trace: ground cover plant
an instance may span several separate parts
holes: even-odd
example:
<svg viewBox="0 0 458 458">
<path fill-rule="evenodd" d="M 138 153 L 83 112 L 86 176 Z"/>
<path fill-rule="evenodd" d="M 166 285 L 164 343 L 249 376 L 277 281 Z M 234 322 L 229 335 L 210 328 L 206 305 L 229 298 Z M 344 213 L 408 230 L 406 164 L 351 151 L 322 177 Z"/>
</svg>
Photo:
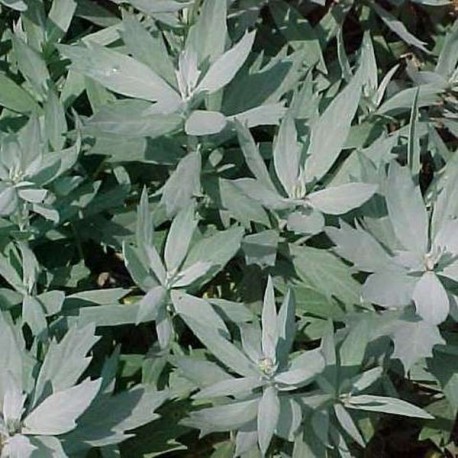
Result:
<svg viewBox="0 0 458 458">
<path fill-rule="evenodd" d="M 0 456 L 12 458 L 83 457 L 202 457 L 221 458 L 458 457 L 458 91 L 458 3 L 447 0 L 0 0 Z"/>
</svg>

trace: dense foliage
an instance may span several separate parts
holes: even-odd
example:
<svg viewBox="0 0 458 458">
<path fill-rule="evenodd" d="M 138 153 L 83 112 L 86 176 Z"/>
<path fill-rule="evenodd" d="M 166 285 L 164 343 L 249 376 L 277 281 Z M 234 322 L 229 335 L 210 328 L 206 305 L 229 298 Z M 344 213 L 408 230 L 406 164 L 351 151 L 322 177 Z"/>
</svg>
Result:
<svg viewBox="0 0 458 458">
<path fill-rule="evenodd" d="M 458 22 L 450 0 L 187 0 L 0 0 L 0 456 L 13 458 L 80 457 L 280 457 L 285 458 L 458 456 L 458 365 Z"/>
</svg>

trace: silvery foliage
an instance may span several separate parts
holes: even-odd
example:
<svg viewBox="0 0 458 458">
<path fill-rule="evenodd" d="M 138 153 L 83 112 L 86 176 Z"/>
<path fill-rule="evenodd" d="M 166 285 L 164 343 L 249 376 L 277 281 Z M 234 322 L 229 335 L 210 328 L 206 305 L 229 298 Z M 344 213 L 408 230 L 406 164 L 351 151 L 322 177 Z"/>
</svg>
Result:
<svg viewBox="0 0 458 458">
<path fill-rule="evenodd" d="M 350 130 L 352 120 L 357 112 L 362 89 L 366 84 L 367 68 L 369 64 L 371 47 L 370 40 L 366 39 L 361 51 L 361 60 L 359 68 L 348 84 L 316 119 L 311 120 L 308 133 L 303 133 L 299 140 L 295 122 L 294 109 L 287 112 L 282 121 L 273 144 L 273 160 L 275 176 L 271 176 L 257 147 L 248 129 L 240 123 L 236 123 L 239 141 L 247 165 L 254 177 L 234 180 L 234 185 L 245 194 L 276 214 L 279 221 L 279 227 L 307 236 L 315 235 L 321 232 L 325 225 L 324 215 L 342 215 L 360 206 L 371 198 L 377 190 L 377 185 L 371 183 L 353 182 L 321 189 L 319 185 L 339 157 Z M 333 125 L 333 133 L 329 136 L 328 127 Z"/>
<path fill-rule="evenodd" d="M 380 416 L 403 415 L 423 426 L 420 438 L 449 453 L 458 404 L 455 331 L 452 319 L 456 320 L 458 167 L 450 135 L 456 134 L 458 31 L 457 22 L 423 31 L 434 48 L 409 32 L 416 20 L 449 16 L 443 0 L 302 2 L 243 0 L 114 0 L 108 8 L 92 2 L 68 0 L 2 0 L 2 66 L 0 74 L 0 338 L 2 345 L 0 376 L 0 435 L 1 457 L 82 456 L 99 452 L 103 456 L 156 456 L 195 445 L 201 454 L 197 433 L 221 432 L 208 438 L 215 456 L 358 457 L 376 434 Z M 356 52 L 344 22 L 349 13 L 366 31 Z M 435 166 L 434 180 L 420 192 L 422 160 Z M 422 11 L 406 25 L 394 15 Z M 278 312 L 273 285 L 284 294 Z M 159 425 L 155 409 L 167 400 Z M 403 376 L 401 366 L 399 359 L 410 382 L 393 384 Z"/>
<path fill-rule="evenodd" d="M 218 373 L 216 383 L 208 381 L 203 373 L 198 378 L 204 387 L 193 397 L 198 402 L 214 399 L 214 406 L 193 412 L 184 424 L 199 428 L 202 434 L 231 430 L 236 431 L 234 456 L 241 456 L 258 446 L 262 454 L 266 454 L 274 434 L 287 440 L 295 442 L 295 448 L 300 448 L 303 441 L 300 426 L 304 424 L 305 441 L 309 443 L 311 433 L 325 446 L 340 452 L 348 448 L 346 435 L 364 448 L 366 442 L 351 414 L 353 410 L 391 413 L 413 417 L 431 419 L 431 415 L 422 409 L 395 397 L 367 394 L 381 379 L 384 369 L 379 366 L 362 368 L 365 358 L 365 351 L 370 339 L 370 322 L 364 320 L 350 327 L 344 339 L 337 346 L 331 324 L 327 326 L 320 348 L 313 350 L 296 352 L 292 351 L 295 333 L 295 301 L 291 290 L 287 292 L 277 314 L 273 286 L 269 277 L 264 297 L 260 327 L 258 322 L 240 325 L 241 349 L 198 321 L 190 324 L 191 328 L 212 354 L 228 368 L 230 372 Z M 196 378 L 200 364 L 184 358 L 178 358 L 175 363 L 185 376 Z M 209 372 L 215 372 L 215 368 L 206 367 Z"/>
<path fill-rule="evenodd" d="M 136 248 L 124 243 L 123 250 L 126 266 L 137 284 L 146 294 L 140 301 L 136 322 L 152 320 L 156 321 L 156 330 L 161 348 L 167 348 L 172 336 L 172 318 L 174 311 L 185 320 L 189 313 L 194 320 L 201 318 L 206 320 L 217 329 L 228 332 L 224 322 L 206 301 L 185 294 L 186 302 L 194 302 L 194 305 L 181 305 L 183 299 L 177 292 L 195 289 L 212 279 L 217 272 L 223 267 L 239 248 L 243 230 L 237 227 L 213 234 L 195 241 L 198 221 L 195 212 L 195 206 L 192 204 L 179 212 L 172 222 L 166 241 L 162 260 L 154 243 L 154 223 L 153 216 L 149 209 L 147 193 L 145 189 L 142 194 L 138 212 L 136 231 Z"/>
<path fill-rule="evenodd" d="M 0 271 L 3 277 L 15 291 L 19 295 L 18 299 L 22 304 L 22 318 L 23 324 L 28 326 L 34 335 L 38 338 L 45 339 L 47 335 L 47 318 L 55 315 L 61 311 L 65 296 L 63 292 L 58 290 L 42 292 L 38 291 L 38 278 L 40 271 L 40 266 L 33 252 L 25 241 L 20 241 L 15 245 L 11 243 L 5 253 L 0 256 Z"/>
<path fill-rule="evenodd" d="M 202 409 L 192 413 L 186 424 L 199 428 L 203 434 L 218 431 L 237 430 L 235 456 L 239 456 L 248 451 L 258 444 L 262 454 L 266 453 L 274 434 L 292 441 L 300 426 L 302 419 L 301 406 L 296 399 L 296 390 L 311 384 L 324 367 L 324 359 L 320 351 L 314 351 L 291 353 L 295 334 L 295 306 L 293 293 L 288 291 L 277 314 L 272 278 L 269 278 L 264 297 L 260 327 L 258 322 L 242 325 L 240 329 L 241 337 L 241 349 L 218 334 L 217 330 L 208 328 L 197 322 L 192 325 L 194 332 L 207 347 L 235 376 L 228 372 L 225 378 L 204 388 L 195 395 L 194 399 L 202 400 L 215 398 L 223 400 L 212 407 Z M 188 365 L 193 363 L 184 360 L 181 365 L 185 374 Z"/>
<path fill-rule="evenodd" d="M 240 119 L 252 126 L 263 124 L 277 123 L 284 112 L 283 104 L 278 102 L 265 104 L 253 109 L 225 115 L 223 107 L 213 104 L 221 110 L 213 109 L 208 102 L 205 110 L 200 109 L 205 98 L 217 93 L 226 87 L 245 63 L 250 53 L 255 37 L 255 32 L 246 33 L 241 39 L 226 50 L 227 27 L 226 22 L 226 0 L 218 0 L 214 2 L 205 2 L 198 20 L 190 29 L 183 48 L 179 51 L 176 66 L 168 54 L 164 42 L 158 36 L 155 43 L 144 27 L 132 16 L 126 17 L 122 34 L 133 57 L 112 50 L 94 43 L 84 46 L 59 46 L 60 51 L 72 60 L 72 69 L 97 81 L 110 90 L 128 97 L 154 102 L 143 106 L 143 116 L 149 116 L 156 123 L 149 128 L 150 134 L 154 135 L 155 130 L 163 134 L 183 128 L 188 135 L 199 136 L 220 133 L 233 119 Z M 146 57 L 133 47 L 143 38 L 147 41 L 158 55 L 162 63 Z M 103 112 L 92 121 L 98 125 L 113 119 L 113 113 Z M 126 115 L 129 107 L 129 100 L 119 105 L 119 115 Z M 144 6 L 150 14 L 154 14 L 149 7 Z M 183 9 L 186 4 L 179 4 L 179 9 Z"/>
<path fill-rule="evenodd" d="M 138 387 L 119 396 L 112 396 L 114 385 L 113 361 L 108 360 L 102 377 L 92 380 L 88 377 L 82 378 L 93 357 L 86 356 L 98 339 L 95 335 L 95 325 L 89 325 L 82 328 L 72 327 L 60 341 L 51 338 L 43 360 L 38 362 L 35 351 L 28 351 L 21 332 L 6 313 L 0 313 L 1 340 L 3 351 L 0 379 L 1 414 L 0 419 L 0 449 L 2 458 L 45 456 L 68 457 L 68 451 L 86 450 L 94 446 L 116 444 L 130 437 L 125 432 L 153 419 L 151 410 L 159 406 L 166 398 L 166 392 L 156 392 Z M 111 412 L 107 418 L 105 412 Z"/>
<path fill-rule="evenodd" d="M 367 412 L 384 412 L 411 417 L 429 419 L 433 418 L 429 413 L 396 397 L 383 396 L 366 393 L 374 390 L 383 379 L 383 367 L 377 366 L 367 367 L 366 356 L 366 349 L 371 337 L 371 322 L 362 319 L 359 323 L 348 327 L 343 338 L 341 332 L 334 335 L 332 324 L 328 322 L 323 337 L 320 349 L 325 361 L 325 367 L 317 379 L 318 388 L 299 397 L 304 406 L 305 420 L 304 435 L 297 435 L 294 447 L 299 452 L 305 449 L 308 443 L 314 443 L 310 436 L 314 436 L 322 448 L 333 448 L 343 457 L 350 453 L 350 443 L 354 442 L 363 447 L 367 445 L 366 440 L 358 425 L 357 417 L 353 417 L 354 411 Z M 393 396 L 397 394 L 393 389 Z"/>
<path fill-rule="evenodd" d="M 20 11 L 26 11 L 27 9 L 27 4 L 22 0 L 2 0 L 0 3 L 10 8 Z"/>
<path fill-rule="evenodd" d="M 341 221 L 341 228 L 327 228 L 327 233 L 336 246 L 335 250 L 338 254 L 352 262 L 358 270 L 370 273 L 365 281 L 362 292 L 362 299 L 389 308 L 399 308 L 414 303 L 418 315 L 430 324 L 437 325 L 445 321 L 454 302 L 453 293 L 448 293 L 443 281 L 447 279 L 458 281 L 458 219 L 446 209 L 451 193 L 445 189 L 438 196 L 436 201 L 431 203 L 433 208 L 431 214 L 427 211 L 419 187 L 414 185 L 409 167 L 402 167 L 394 161 L 389 168 L 386 184 L 385 196 L 389 219 L 398 243 L 393 249 L 387 249 L 368 231 L 361 227 L 354 228 Z M 396 288 L 386 288 L 387 284 L 396 285 Z"/>
<path fill-rule="evenodd" d="M 26 126 L 16 134 L 3 134 L 0 139 L 0 215 L 12 217 L 17 220 L 20 227 L 25 226 L 29 212 L 35 212 L 52 221 L 58 221 L 60 215 L 53 207 L 54 198 L 52 193 L 47 187 L 61 175 L 68 171 L 76 162 L 80 147 L 79 139 L 71 148 L 50 152 L 45 143 L 46 139 L 42 136 L 38 118 L 32 117 Z"/>
</svg>

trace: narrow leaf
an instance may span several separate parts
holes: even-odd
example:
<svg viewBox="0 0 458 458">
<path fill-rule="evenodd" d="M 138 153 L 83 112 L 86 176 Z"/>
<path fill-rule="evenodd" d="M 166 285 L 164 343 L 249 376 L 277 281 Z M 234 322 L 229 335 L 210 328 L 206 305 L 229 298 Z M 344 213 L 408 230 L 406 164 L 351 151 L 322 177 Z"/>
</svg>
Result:
<svg viewBox="0 0 458 458">
<path fill-rule="evenodd" d="M 275 192 L 277 192 L 273 184 L 264 160 L 261 155 L 248 128 L 238 121 L 235 121 L 235 125 L 237 132 L 239 143 L 248 167 L 258 182 Z"/>
<path fill-rule="evenodd" d="M 173 221 L 168 234 L 164 252 L 164 258 L 167 269 L 170 273 L 176 271 L 181 265 L 188 251 L 192 236 L 197 226 L 197 220 L 195 217 L 195 209 L 194 205 L 189 205 L 177 214 Z"/>
<path fill-rule="evenodd" d="M 206 92 L 213 93 L 227 85 L 234 77 L 238 71 L 245 62 L 251 50 L 255 37 L 255 32 L 244 34 L 244 37 L 232 48 L 220 57 L 213 63 L 196 89 L 196 92 Z"/>
<path fill-rule="evenodd" d="M 298 182 L 300 170 L 301 156 L 301 147 L 297 139 L 297 133 L 293 118 L 287 115 L 283 120 L 273 146 L 273 156 L 275 171 L 285 191 L 289 197 L 295 197 L 295 190 L 299 183 Z"/>
<path fill-rule="evenodd" d="M 416 285 L 412 297 L 415 303 L 417 312 L 425 321 L 434 325 L 437 325 L 446 320 L 449 312 L 450 306 L 447 292 L 435 273 L 431 271 L 427 271 L 422 276 Z"/>
<path fill-rule="evenodd" d="M 340 256 L 351 262 L 360 270 L 366 272 L 374 272 L 382 269 L 392 262 L 388 254 L 375 238 L 370 233 L 358 228 L 354 229 L 342 220 L 340 223 L 340 228 L 330 227 L 326 228 L 326 233 L 335 245 L 334 251 Z"/>
<path fill-rule="evenodd" d="M 389 169 L 387 186 L 386 187 L 386 199 L 388 211 L 393 228 L 397 237 L 404 247 L 418 254 L 422 257 L 426 254 L 428 243 L 428 217 L 419 187 L 414 185 L 408 167 L 402 167 L 395 162 L 392 162 Z"/>
<path fill-rule="evenodd" d="M 399 399 L 388 397 L 369 395 L 360 395 L 358 396 L 352 396 L 346 404 L 347 407 L 365 411 L 372 411 L 386 413 L 390 413 L 410 417 L 428 419 L 433 419 L 434 417 L 422 409 L 407 402 Z"/>
<path fill-rule="evenodd" d="M 151 69 L 144 64 L 128 56 L 99 45 L 92 42 L 90 48 L 59 45 L 59 50 L 72 61 L 72 69 L 94 79 L 109 89 L 120 94 L 160 103 L 164 111 L 169 113 L 174 111 L 181 103 L 181 97 L 168 84 Z"/>
<path fill-rule="evenodd" d="M 64 434 L 72 430 L 76 427 L 76 421 L 89 406 L 99 391 L 101 379 L 92 381 L 86 380 L 80 384 L 66 390 L 55 393 L 48 397 L 25 418 L 23 425 L 24 425 L 23 434 L 32 435 L 57 435 Z"/>
<path fill-rule="evenodd" d="M 308 195 L 307 199 L 311 205 L 326 214 L 338 215 L 343 214 L 360 206 L 372 197 L 377 190 L 377 186 L 372 184 L 358 183 L 348 183 L 336 187 L 332 187 L 321 190 Z"/>
<path fill-rule="evenodd" d="M 237 396 L 249 394 L 253 390 L 263 385 L 266 382 L 258 376 L 251 376 L 253 377 L 233 378 L 219 382 L 210 386 L 205 388 L 195 395 L 193 399 L 201 399 L 226 396 Z"/>
<path fill-rule="evenodd" d="M 194 110 L 185 123 L 185 132 L 189 135 L 199 136 L 216 134 L 222 131 L 225 127 L 227 122 L 225 116 L 221 113 L 213 111 Z"/>
<path fill-rule="evenodd" d="M 273 363 L 276 358 L 276 348 L 278 340 L 278 330 L 276 306 L 275 302 L 274 289 L 271 276 L 270 278 L 269 276 L 266 288 L 263 302 L 262 317 L 262 349 L 264 357 L 269 357 Z"/>
<path fill-rule="evenodd" d="M 280 412 L 280 402 L 276 390 L 273 386 L 269 386 L 264 389 L 262 398 L 259 403 L 258 410 L 257 426 L 258 434 L 258 439 L 261 452 L 265 455 L 274 433 L 278 420 Z"/>
<path fill-rule="evenodd" d="M 351 81 L 339 95 L 335 97 L 326 109 L 312 126 L 311 132 L 310 143 L 307 153 L 308 158 L 306 162 L 305 174 L 307 183 L 321 179 L 331 167 L 339 155 L 343 147 L 349 133 L 352 121 L 356 113 L 361 95 L 361 79 L 358 71 Z M 332 125 L 332 135 L 328 132 Z"/>
</svg>

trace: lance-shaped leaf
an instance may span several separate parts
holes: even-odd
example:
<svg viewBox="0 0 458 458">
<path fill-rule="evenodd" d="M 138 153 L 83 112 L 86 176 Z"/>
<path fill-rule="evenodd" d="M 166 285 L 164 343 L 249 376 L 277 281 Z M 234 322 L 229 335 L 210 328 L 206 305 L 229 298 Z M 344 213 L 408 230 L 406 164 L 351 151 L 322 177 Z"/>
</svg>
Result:
<svg viewBox="0 0 458 458">
<path fill-rule="evenodd" d="M 447 79 L 452 75 L 455 70 L 458 59 L 458 24 L 456 20 L 446 37 L 439 56 L 435 70 L 435 74 L 436 73 L 442 76 Z"/>
<path fill-rule="evenodd" d="M 256 320 L 252 323 L 248 324 L 244 323 L 239 326 L 240 330 L 242 347 L 244 352 L 251 360 L 257 364 L 262 358 L 261 335 L 261 329 Z"/>
<path fill-rule="evenodd" d="M 172 223 L 168 234 L 164 252 L 164 258 L 166 267 L 169 272 L 172 272 L 179 268 L 183 261 L 188 251 L 192 236 L 197 226 L 197 220 L 195 217 L 195 209 L 194 205 L 190 205 L 183 209 L 177 214 Z"/>
<path fill-rule="evenodd" d="M 355 441 L 357 443 L 362 447 L 365 447 L 365 442 L 360 432 L 354 422 L 351 416 L 345 408 L 340 404 L 334 404 L 334 411 L 339 422 L 342 427 Z"/>
<path fill-rule="evenodd" d="M 25 90 L 21 86 L 17 85 L 14 81 L 7 77 L 4 73 L 0 73 L 0 105 L 18 113 L 23 113 L 38 112 L 40 109 L 33 97 Z"/>
<path fill-rule="evenodd" d="M 292 116 L 287 115 L 283 120 L 273 146 L 273 155 L 275 171 L 286 193 L 290 197 L 295 197 L 295 191 L 298 186 L 298 182 L 300 170 L 301 156 L 301 146 L 297 139 L 297 131 Z"/>
<path fill-rule="evenodd" d="M 20 37 L 16 34 L 11 34 L 11 38 L 15 57 L 18 66 L 22 74 L 41 98 L 44 99 L 48 91 L 48 87 L 50 76 L 46 63 L 42 55 Z"/>
<path fill-rule="evenodd" d="M 162 286 L 157 286 L 149 290 L 145 296 L 140 300 L 136 320 L 136 324 L 146 321 L 151 320 L 156 320 L 158 313 L 160 307 L 163 306 L 166 298 L 167 290 Z"/>
<path fill-rule="evenodd" d="M 202 279 L 205 280 L 219 272 L 236 253 L 239 250 L 244 232 L 243 228 L 234 226 L 224 231 L 219 231 L 207 237 L 202 238 L 191 247 L 182 269 L 187 268 L 198 262 L 205 263 L 209 263 L 213 266 L 208 272 L 207 276 Z"/>
<path fill-rule="evenodd" d="M 342 344 L 339 351 L 340 357 L 340 365 L 344 368 L 357 372 L 363 361 L 364 356 L 370 337 L 370 330 L 369 328 L 370 324 L 368 320 L 360 320 L 355 326 L 351 328 L 348 334 Z M 347 377 L 349 373 L 347 369 L 346 373 Z"/>
<path fill-rule="evenodd" d="M 307 368 L 298 368 L 289 370 L 276 374 L 274 378 L 275 382 L 279 384 L 278 389 L 279 391 L 288 390 L 292 390 L 297 388 L 310 382 L 312 378 L 316 376 L 316 373 L 314 373 L 313 368 L 311 370 Z"/>
<path fill-rule="evenodd" d="M 7 316 L 5 311 L 0 314 L 0 344 L 3 350 L 0 354 L 0 363 L 2 368 L 7 368 L 12 378 L 17 381 L 21 381 L 23 376 L 23 368 L 21 346 L 15 333 L 13 324 L 11 320 L 6 318 Z M 0 377 L 0 400 L 5 397 L 7 381 L 5 377 Z"/>
<path fill-rule="evenodd" d="M 238 431 L 236 437 L 236 443 L 235 456 L 243 456 L 243 454 L 248 453 L 253 450 L 257 445 L 258 441 L 257 424 L 255 417 L 254 419 L 242 426 Z"/>
<path fill-rule="evenodd" d="M 388 85 L 399 68 L 399 64 L 396 64 L 387 72 L 380 83 L 376 93 L 374 102 L 376 107 L 380 106 L 381 103 L 385 94 Z"/>
<path fill-rule="evenodd" d="M 361 374 L 357 375 L 351 379 L 350 386 L 351 384 L 351 393 L 357 394 L 363 391 L 372 385 L 377 380 L 382 376 L 383 372 L 383 367 L 376 367 L 366 371 Z"/>
<path fill-rule="evenodd" d="M 255 32 L 251 32 L 244 35 L 244 37 L 232 48 L 221 56 L 213 63 L 196 89 L 196 93 L 201 92 L 207 92 L 212 93 L 217 91 L 227 85 L 234 77 L 245 62 L 252 48 L 255 37 Z"/>
<path fill-rule="evenodd" d="M 331 300 L 333 295 L 345 304 L 360 303 L 360 284 L 353 278 L 350 268 L 329 251 L 307 246 L 296 246 L 290 245 L 291 254 L 293 255 L 293 262 L 298 274 L 311 289 Z"/>
<path fill-rule="evenodd" d="M 253 362 L 252 362 L 233 344 L 220 335 L 216 330 L 211 328 L 206 324 L 193 320 L 191 315 L 186 315 L 186 322 L 198 339 L 222 362 L 228 367 L 237 373 L 242 376 L 249 377 L 256 375 L 259 376 L 259 372 Z"/>
<path fill-rule="evenodd" d="M 184 356 L 185 357 L 173 358 L 173 363 L 187 379 L 191 380 L 195 385 L 201 388 L 205 388 L 223 381 L 227 380 L 228 374 L 219 364 L 205 360 L 195 359 Z"/>
<path fill-rule="evenodd" d="M 418 418 L 431 419 L 434 417 L 422 409 L 403 400 L 395 398 L 371 395 L 360 395 L 358 396 L 353 396 L 345 403 L 346 407 L 360 410 L 377 412 L 388 413 L 410 417 Z"/>
<path fill-rule="evenodd" d="M 199 261 L 194 264 L 179 272 L 175 278 L 172 284 L 173 288 L 183 288 L 192 284 L 200 279 L 204 278 L 214 265 L 210 262 Z"/>
<path fill-rule="evenodd" d="M 66 449 L 78 448 L 78 444 L 82 442 L 93 447 L 102 447 L 109 444 L 117 444 L 132 436 L 126 432 L 137 428 L 158 418 L 158 416 L 154 411 L 170 396 L 168 391 L 157 391 L 149 387 L 138 385 L 131 389 L 125 390 L 114 396 L 100 396 L 78 420 L 78 428 L 66 435 Z"/>
<path fill-rule="evenodd" d="M 276 194 L 277 192 L 275 187 L 273 184 L 264 160 L 262 157 L 248 128 L 236 119 L 235 124 L 239 143 L 247 165 L 250 170 L 258 182 L 262 184 L 262 185 Z"/>
<path fill-rule="evenodd" d="M 233 184 L 242 192 L 247 196 L 257 201 L 267 208 L 273 210 L 283 210 L 292 207 L 291 202 L 289 202 L 276 191 L 268 187 L 254 179 L 248 178 L 240 178 L 242 179 L 233 180 Z"/>
<path fill-rule="evenodd" d="M 280 403 L 276 389 L 272 386 L 268 386 L 263 390 L 263 395 L 259 403 L 258 408 L 257 425 L 259 446 L 264 456 L 273 437 L 280 413 Z"/>
<path fill-rule="evenodd" d="M 387 26 L 390 29 L 396 34 L 404 41 L 408 44 L 416 47 L 426 53 L 430 53 L 425 46 L 426 43 L 420 40 L 410 33 L 407 29 L 403 23 L 394 16 L 380 6 L 374 3 L 372 6 L 376 12 L 382 20 Z"/>
<path fill-rule="evenodd" d="M 420 138 L 417 133 L 418 127 L 418 101 L 419 89 L 417 89 L 414 99 L 411 111 L 409 130 L 408 142 L 407 147 L 407 163 L 410 169 L 414 175 L 419 173 L 422 165 L 421 162 L 421 151 Z"/>
<path fill-rule="evenodd" d="M 21 381 L 16 381 L 11 373 L 8 372 L 3 378 L 6 379 L 6 390 L 3 398 L 2 413 L 2 421 L 7 425 L 16 422 L 22 418 L 22 414 L 24 410 L 24 405 L 26 397 L 22 390 L 22 386 Z"/>
<path fill-rule="evenodd" d="M 279 336 L 276 307 L 275 300 L 274 289 L 271 276 L 269 277 L 266 288 L 264 297 L 262 313 L 262 350 L 264 357 L 270 358 L 272 364 L 276 359 L 276 348 Z"/>
<path fill-rule="evenodd" d="M 412 316 L 405 319 L 399 320 L 391 336 L 394 343 L 394 351 L 391 357 L 399 359 L 402 363 L 407 373 L 411 368 L 419 359 L 424 358 L 433 357 L 432 351 L 434 346 L 440 344 L 444 345 L 445 341 L 442 337 L 437 326 L 427 322 L 421 319 L 417 316 Z"/>
<path fill-rule="evenodd" d="M 190 29 L 186 38 L 186 49 L 192 49 L 197 52 L 199 63 L 205 63 L 207 58 L 209 62 L 212 63 L 223 54 L 227 36 L 227 3 L 223 0 L 206 0 L 203 4 L 195 23 Z"/>
<path fill-rule="evenodd" d="M 238 121 L 244 124 L 249 128 L 261 125 L 278 125 L 287 111 L 282 100 L 282 102 L 265 104 L 233 115 L 226 118 L 229 121 Z"/>
<path fill-rule="evenodd" d="M 159 347 L 164 350 L 169 345 L 173 331 L 173 327 L 172 322 L 166 307 L 158 307 L 157 314 L 155 322 L 156 334 L 157 332 Z"/>
<path fill-rule="evenodd" d="M 144 24 L 139 21 L 134 14 L 129 14 L 123 11 L 123 18 L 122 22 L 123 30 L 121 34 L 130 54 L 139 61 L 149 66 L 154 72 L 160 76 L 170 84 L 174 86 L 176 85 L 175 71 L 172 58 L 168 53 L 164 40 L 161 33 L 157 28 L 147 29 Z"/>
<path fill-rule="evenodd" d="M 90 48 L 59 45 L 59 50 L 72 61 L 72 69 L 97 81 L 107 88 L 115 92 L 129 97 L 133 97 L 160 103 L 166 112 L 173 112 L 181 103 L 181 98 L 176 91 L 172 88 L 148 66 L 128 56 L 91 42 Z"/>
<path fill-rule="evenodd" d="M 322 372 L 326 364 L 324 357 L 320 350 L 312 350 L 304 352 L 293 358 L 286 372 L 281 373 L 275 378 L 284 383 L 289 384 L 293 377 L 299 376 L 303 379 L 298 382 L 293 382 L 302 385 L 308 383 L 319 374 Z"/>
<path fill-rule="evenodd" d="M 265 380 L 258 376 L 251 376 L 253 377 L 236 378 L 232 378 L 218 382 L 215 384 L 205 388 L 195 395 L 194 394 L 194 399 L 201 399 L 228 396 L 237 396 L 249 394 L 253 390 L 265 384 Z"/>
<path fill-rule="evenodd" d="M 412 297 L 415 303 L 417 312 L 426 322 L 437 325 L 445 321 L 449 313 L 450 305 L 447 293 L 444 287 L 434 272 L 430 271 L 426 271 L 422 276 L 415 286 Z"/>
<path fill-rule="evenodd" d="M 155 138 L 163 136 L 182 129 L 183 124 L 183 120 L 181 116 L 173 113 L 169 114 L 157 113 L 155 105 L 144 100 L 134 99 L 116 100 L 116 101 L 102 106 L 86 123 L 83 131 L 89 135 L 100 136 L 104 134 L 112 134 L 127 137 L 144 137 Z"/>
<path fill-rule="evenodd" d="M 427 252 L 428 244 L 428 217 L 419 187 L 414 185 L 408 167 L 402 167 L 395 162 L 392 162 L 389 169 L 387 186 L 385 195 L 390 219 L 397 237 L 404 247 L 422 256 Z"/>
<path fill-rule="evenodd" d="M 136 235 L 136 241 L 138 246 L 146 245 L 149 246 L 153 246 L 154 228 L 152 216 L 149 207 L 148 196 L 148 192 L 145 186 L 142 191 L 139 204 L 137 208 Z"/>
<path fill-rule="evenodd" d="M 0 183 L 0 216 L 8 216 L 15 212 L 18 206 L 19 200 L 17 191 L 14 187 L 3 184 L 5 183 Z"/>
<path fill-rule="evenodd" d="M 257 201 L 249 197 L 240 190 L 234 183 L 236 180 L 221 179 L 218 180 L 219 188 L 219 198 L 221 202 L 221 207 L 238 221 L 247 229 L 251 229 L 251 221 L 259 223 L 266 227 L 270 227 L 270 222 L 267 213 L 261 204 Z"/>
<path fill-rule="evenodd" d="M 199 194 L 200 190 L 201 154 L 197 151 L 192 151 L 179 161 L 177 168 L 172 173 L 163 188 L 163 192 L 161 202 L 165 207 L 168 218 L 176 215 L 179 210 L 190 205 L 195 195 Z"/>
<path fill-rule="evenodd" d="M 88 354 L 91 349 L 99 339 L 95 334 L 95 324 L 89 324 L 81 328 L 73 327 L 68 331 L 60 342 L 51 341 L 44 360 L 37 378 L 32 407 L 41 401 L 41 396 L 44 394 L 48 384 L 52 387 L 53 392 L 61 391 L 72 387 L 87 368 L 92 358 Z"/>
<path fill-rule="evenodd" d="M 50 10 L 48 14 L 48 20 L 46 25 L 47 33 L 47 39 L 49 44 L 54 43 L 62 38 L 68 30 L 76 9 L 77 8 L 77 4 L 75 0 L 65 0 L 61 2 L 53 2 Z"/>
<path fill-rule="evenodd" d="M 323 444 L 329 446 L 330 421 L 329 414 L 328 410 L 315 410 L 311 417 L 311 425 L 313 431 Z"/>
<path fill-rule="evenodd" d="M 222 113 L 214 111 L 195 110 L 190 115 L 185 124 L 185 132 L 189 135 L 199 136 L 216 134 L 222 131 L 225 127 L 227 122 L 225 117 Z"/>
<path fill-rule="evenodd" d="M 276 351 L 277 361 L 281 364 L 287 359 L 292 347 L 296 333 L 295 312 L 295 298 L 293 290 L 289 289 L 286 294 L 278 314 L 278 342 Z"/>
<path fill-rule="evenodd" d="M 123 256 L 125 264 L 131 276 L 135 282 L 142 290 L 146 292 L 157 286 L 158 286 L 159 282 L 150 272 L 148 268 L 140 257 L 138 251 L 132 247 L 128 244 L 124 242 L 123 245 Z"/>
<path fill-rule="evenodd" d="M 348 183 L 340 186 L 327 188 L 308 195 L 307 199 L 311 205 L 326 214 L 336 215 L 343 214 L 360 206 L 374 195 L 377 189 L 377 185 L 362 183 Z"/>
<path fill-rule="evenodd" d="M 23 434 L 32 435 L 57 435 L 64 434 L 72 430 L 76 427 L 76 421 L 89 406 L 97 394 L 101 384 L 101 379 L 92 381 L 86 380 L 80 384 L 68 389 L 53 394 L 48 397 L 33 410 L 25 419 L 23 423 Z"/>
<path fill-rule="evenodd" d="M 247 423 L 256 418 L 259 402 L 257 398 L 253 400 L 245 401 L 203 409 L 191 413 L 188 419 L 183 420 L 182 424 L 201 429 L 203 435 L 213 432 L 224 432 L 238 429 Z"/>
<path fill-rule="evenodd" d="M 331 167 L 339 155 L 343 147 L 350 130 L 352 120 L 356 113 L 361 95 L 361 76 L 358 71 L 346 88 L 335 98 L 312 126 L 311 130 L 310 143 L 307 153 L 308 157 L 306 164 L 305 171 L 306 181 L 310 182 L 321 179 Z M 332 133 L 329 132 L 332 125 Z"/>
<path fill-rule="evenodd" d="M 353 228 L 342 220 L 340 222 L 340 228 L 330 227 L 326 228 L 325 232 L 335 245 L 334 250 L 338 255 L 353 263 L 358 270 L 366 272 L 373 272 L 381 270 L 391 263 L 391 259 L 387 253 L 375 238 L 369 233 L 360 228 Z"/>
<path fill-rule="evenodd" d="M 206 300 L 190 295 L 178 290 L 174 290 L 171 294 L 172 301 L 176 311 L 180 316 L 193 330 L 194 323 L 204 323 L 214 332 L 227 339 L 230 337 L 229 332 L 222 318 L 215 312 L 213 308 Z M 210 346 L 209 350 L 213 350 Z"/>
<path fill-rule="evenodd" d="M 409 276 L 405 270 L 392 268 L 392 269 L 377 272 L 369 276 L 363 285 L 362 294 L 363 298 L 368 301 L 386 307 L 403 307 L 411 303 L 414 289 L 419 278 L 413 276 Z"/>
</svg>

